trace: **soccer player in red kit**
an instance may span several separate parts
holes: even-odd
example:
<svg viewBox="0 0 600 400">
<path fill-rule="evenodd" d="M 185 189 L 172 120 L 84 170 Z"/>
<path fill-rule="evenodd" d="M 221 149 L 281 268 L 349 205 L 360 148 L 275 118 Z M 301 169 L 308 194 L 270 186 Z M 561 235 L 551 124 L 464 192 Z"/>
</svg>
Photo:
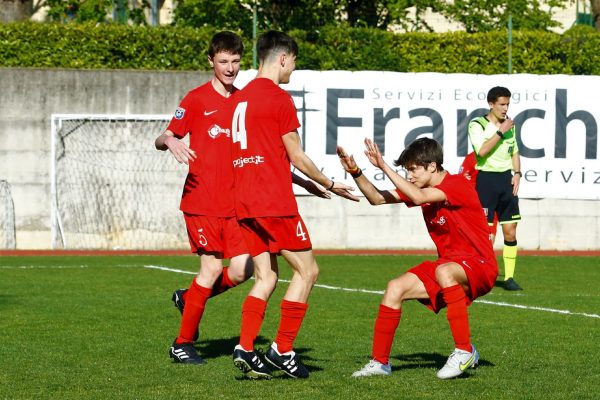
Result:
<svg viewBox="0 0 600 400">
<path fill-rule="evenodd" d="M 239 72 L 243 46 L 241 38 L 233 33 L 225 31 L 215 34 L 210 42 L 208 59 L 214 74 L 210 81 L 189 92 L 182 100 L 165 132 L 156 139 L 156 149 L 169 150 L 180 163 L 190 164 L 184 188 L 180 207 L 183 212 L 192 252 L 200 256 L 200 270 L 188 289 L 176 290 L 172 298 L 182 315 L 179 334 L 168 352 L 175 362 L 195 364 L 204 364 L 204 360 L 198 355 L 193 345 L 198 336 L 198 327 L 208 299 L 242 283 L 252 275 L 253 267 L 249 254 L 235 215 L 234 195 L 233 191 L 234 181 L 231 157 L 231 117 L 226 108 L 237 90 L 233 84 Z M 293 175 L 293 181 L 315 195 L 328 198 L 328 194 L 312 182 Z M 180 140 L 189 133 L 190 137 L 189 147 Z M 223 267 L 223 258 L 230 258 L 230 267 Z"/>
<path fill-rule="evenodd" d="M 173 296 L 183 313 L 179 333 L 169 350 L 169 355 L 176 363 L 205 364 L 204 360 L 198 355 L 193 345 L 207 300 L 213 295 L 217 294 L 246 280 L 253 272 L 248 250 L 235 217 L 233 194 L 233 170 L 231 166 L 231 119 L 225 111 L 225 106 L 236 89 L 233 84 L 239 71 L 243 45 L 241 38 L 232 32 L 220 32 L 213 36 L 209 46 L 208 59 L 214 74 L 210 81 L 189 92 L 182 100 L 166 130 L 155 141 L 156 149 L 169 150 L 180 163 L 190 164 L 184 187 L 180 208 L 183 212 L 192 251 L 200 255 L 200 270 L 185 294 L 185 302 L 175 296 L 182 295 L 184 291 L 177 291 Z M 190 147 L 180 140 L 189 133 L 190 137 Z M 230 268 L 223 267 L 223 258 L 230 258 Z"/>
<path fill-rule="evenodd" d="M 263 321 L 267 303 L 278 281 L 277 255 L 281 254 L 293 269 L 293 276 L 280 307 L 281 315 L 277 336 L 264 356 L 272 367 L 282 370 L 292 378 L 306 378 L 310 374 L 293 350 L 293 345 L 308 307 L 307 301 L 312 288 L 318 277 L 319 269 L 313 254 L 310 236 L 300 215 L 291 185 L 290 172 L 291 164 L 313 180 L 337 195 L 358 201 L 348 190 L 352 188 L 328 179 L 303 151 L 297 131 L 300 125 L 292 98 L 279 84 L 288 83 L 294 69 L 298 46 L 291 37 L 281 32 L 270 31 L 260 36 L 257 43 L 259 66 L 257 77 L 240 90 L 234 100 L 232 131 L 234 143 L 233 163 L 235 176 L 236 213 L 254 262 L 255 282 L 243 304 L 239 346 L 235 347 L 233 357 L 235 365 L 251 378 L 269 379 L 273 374 L 254 350 L 254 343 Z"/>
<path fill-rule="evenodd" d="M 476 168 L 477 161 L 474 152 L 470 152 L 464 159 L 459 169 L 458 174 L 462 174 L 475 188 L 478 170 Z M 490 227 L 490 240 L 493 245 L 496 236 L 498 221 L 498 217 L 495 212 L 493 221 Z"/>
<path fill-rule="evenodd" d="M 407 180 L 397 173 L 384 161 L 377 145 L 370 139 L 365 140 L 367 157 L 374 166 L 380 168 L 395 186 L 397 190 L 387 191 L 379 190 L 364 176 L 352 157 L 347 155 L 343 148 L 338 147 L 338 155 L 345 170 L 350 173 L 361 191 L 372 205 L 405 203 L 409 206 L 420 206 L 429 233 L 437 248 L 438 260 L 422 262 L 395 279 L 389 281 L 380 306 L 375 324 L 370 362 L 352 375 L 356 377 L 391 374 L 389 358 L 394 336 L 400 321 L 403 302 L 409 300 L 418 300 L 436 313 L 447 306 L 447 316 L 455 347 L 444 366 L 436 373 L 439 379 L 453 378 L 461 374 L 468 368 L 477 366 L 479 354 L 471 342 L 468 314 L 468 307 L 473 300 L 487 293 L 493 288 L 499 270 L 489 237 L 489 229 L 475 189 L 462 175 L 452 175 L 443 169 L 443 150 L 439 143 L 429 138 L 420 138 L 412 142 L 402 153 L 394 165 L 404 167 L 408 173 Z"/>
</svg>

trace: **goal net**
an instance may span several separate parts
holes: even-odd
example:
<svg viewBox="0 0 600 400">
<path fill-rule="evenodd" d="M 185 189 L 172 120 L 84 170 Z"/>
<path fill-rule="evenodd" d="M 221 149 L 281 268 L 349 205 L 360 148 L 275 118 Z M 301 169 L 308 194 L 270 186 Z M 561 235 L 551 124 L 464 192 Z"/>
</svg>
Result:
<svg viewBox="0 0 600 400">
<path fill-rule="evenodd" d="M 15 221 L 14 204 L 11 193 L 10 186 L 6 180 L 0 180 L 0 249 L 16 249 L 16 238 Z"/>
<path fill-rule="evenodd" d="M 171 117 L 166 115 L 56 115 L 52 116 L 51 220 L 52 248 L 76 249 L 168 249 L 187 248 L 188 242 L 179 204 L 187 167 L 178 163 L 170 154 L 155 150 L 154 140 L 166 127 Z"/>
</svg>

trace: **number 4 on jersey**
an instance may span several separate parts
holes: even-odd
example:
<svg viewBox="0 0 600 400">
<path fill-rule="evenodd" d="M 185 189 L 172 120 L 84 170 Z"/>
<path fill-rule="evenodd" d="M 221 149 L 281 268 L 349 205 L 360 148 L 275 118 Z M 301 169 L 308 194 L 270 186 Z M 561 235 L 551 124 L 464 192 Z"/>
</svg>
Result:
<svg viewBox="0 0 600 400">
<path fill-rule="evenodd" d="M 234 112 L 232 123 L 232 138 L 234 143 L 240 142 L 240 149 L 247 149 L 247 139 L 245 123 L 245 116 L 247 108 L 247 101 L 238 103 Z"/>
</svg>

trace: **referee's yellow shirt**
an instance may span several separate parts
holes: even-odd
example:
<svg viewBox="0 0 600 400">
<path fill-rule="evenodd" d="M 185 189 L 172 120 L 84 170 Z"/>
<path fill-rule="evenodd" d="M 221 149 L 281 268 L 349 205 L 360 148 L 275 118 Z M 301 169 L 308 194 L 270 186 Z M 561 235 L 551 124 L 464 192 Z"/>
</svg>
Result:
<svg viewBox="0 0 600 400">
<path fill-rule="evenodd" d="M 514 126 L 504 134 L 504 138 L 500 140 L 494 148 L 484 158 L 477 155 L 484 142 L 497 134 L 498 127 L 484 117 L 479 117 L 470 121 L 468 128 L 468 135 L 474 149 L 477 161 L 476 169 L 481 171 L 496 172 L 504 172 L 513 168 L 512 161 L 512 156 L 518 152 L 518 148 Z"/>
</svg>

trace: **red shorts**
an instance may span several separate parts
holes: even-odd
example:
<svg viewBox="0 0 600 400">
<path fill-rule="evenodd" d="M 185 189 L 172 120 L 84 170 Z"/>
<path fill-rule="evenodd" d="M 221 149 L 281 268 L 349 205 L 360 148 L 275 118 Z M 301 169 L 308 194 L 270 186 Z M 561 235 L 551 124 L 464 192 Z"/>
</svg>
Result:
<svg viewBox="0 0 600 400">
<path fill-rule="evenodd" d="M 454 262 L 462 266 L 467 276 L 470 289 L 466 294 L 467 298 L 467 305 L 470 305 L 475 299 L 488 293 L 494 286 L 498 273 L 498 268 L 496 260 L 486 260 L 479 257 L 469 257 L 471 258 L 449 260 L 445 259 L 440 259 L 433 261 L 426 261 L 406 271 L 413 273 L 422 281 L 425 286 L 429 299 L 420 299 L 418 300 L 436 313 L 446 306 L 442 296 L 442 289 L 439 285 L 436 279 L 435 272 L 438 266 L 450 262 Z"/>
<path fill-rule="evenodd" d="M 255 256 L 262 253 L 267 252 L 274 254 L 280 254 L 281 250 L 286 250 L 299 251 L 312 249 L 312 244 L 307 230 L 302 218 L 299 216 L 279 217 L 263 217 L 244 219 L 239 221 L 246 242 L 249 248 L 251 256 Z"/>
<path fill-rule="evenodd" d="M 213 254 L 219 257 L 226 258 L 231 258 L 240 255 L 249 253 L 248 248 L 245 242 L 239 225 L 235 217 L 217 217 L 201 215 L 195 215 L 184 213 L 184 217 L 191 249 L 193 253 L 204 254 Z"/>
</svg>

